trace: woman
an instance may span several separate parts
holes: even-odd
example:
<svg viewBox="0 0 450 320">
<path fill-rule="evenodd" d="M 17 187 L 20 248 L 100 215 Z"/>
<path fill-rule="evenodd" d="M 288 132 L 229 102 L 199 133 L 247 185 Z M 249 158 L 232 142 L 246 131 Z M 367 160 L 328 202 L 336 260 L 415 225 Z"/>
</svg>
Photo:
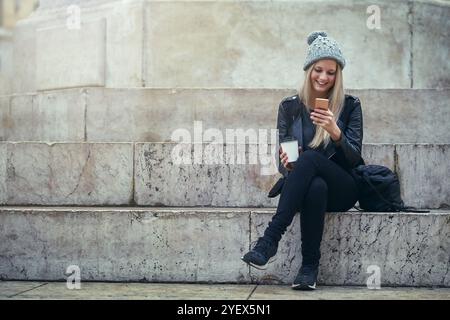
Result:
<svg viewBox="0 0 450 320">
<path fill-rule="evenodd" d="M 345 60 L 336 41 L 323 32 L 313 32 L 308 37 L 309 46 L 306 60 L 303 67 L 305 71 L 305 79 L 299 94 L 283 100 L 279 107 L 277 124 L 280 142 L 292 136 L 299 142 L 300 156 L 296 162 L 289 162 L 287 154 L 280 149 L 280 172 L 286 177 L 276 212 L 265 231 L 263 236 L 259 238 L 254 248 L 243 256 L 242 260 L 252 266 L 259 268 L 264 266 L 276 253 L 279 241 L 287 228 L 291 223 L 296 212 L 300 211 L 302 251 L 302 265 L 292 285 L 293 289 L 306 290 L 315 290 L 320 256 L 320 247 L 324 225 L 324 215 L 326 211 L 346 211 L 353 207 L 357 200 L 357 187 L 350 172 L 352 168 L 362 163 L 361 152 L 363 133 L 362 113 L 359 99 L 350 95 L 344 95 L 342 76 Z M 329 110 L 313 109 L 315 98 L 325 98 L 329 100 Z"/>
</svg>

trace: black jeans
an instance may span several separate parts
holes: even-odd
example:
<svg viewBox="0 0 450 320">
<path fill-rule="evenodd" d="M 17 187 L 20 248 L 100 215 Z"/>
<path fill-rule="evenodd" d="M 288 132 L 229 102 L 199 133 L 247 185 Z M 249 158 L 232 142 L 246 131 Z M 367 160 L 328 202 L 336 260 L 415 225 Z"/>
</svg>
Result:
<svg viewBox="0 0 450 320">
<path fill-rule="evenodd" d="M 340 166 L 317 151 L 307 150 L 301 154 L 294 167 L 288 176 L 284 184 L 276 212 L 264 233 L 265 237 L 277 243 L 292 221 L 296 212 L 300 211 L 302 251 L 303 264 L 309 264 L 318 265 L 320 257 L 320 247 L 324 226 L 324 216 L 326 211 L 334 211 L 343 212 L 348 210 L 354 206 L 357 200 L 357 186 L 352 176 Z"/>
</svg>

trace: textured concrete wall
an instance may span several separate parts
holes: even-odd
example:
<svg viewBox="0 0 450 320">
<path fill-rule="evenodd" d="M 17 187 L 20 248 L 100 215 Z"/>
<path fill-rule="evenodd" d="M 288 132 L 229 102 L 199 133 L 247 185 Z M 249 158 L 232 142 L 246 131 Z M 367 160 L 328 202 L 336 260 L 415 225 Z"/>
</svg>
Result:
<svg viewBox="0 0 450 320">
<path fill-rule="evenodd" d="M 0 278 L 5 279 L 50 280 L 63 280 L 68 276 L 64 273 L 69 265 L 80 266 L 81 280 L 114 281 L 232 282 L 243 283 L 252 280 L 261 283 L 292 283 L 301 262 L 299 223 L 298 215 L 282 241 L 276 259 L 265 271 L 251 270 L 239 259 L 263 231 L 274 210 L 224 209 L 199 209 L 73 208 L 0 208 L 0 233 L 2 237 L 0 244 Z M 320 283 L 336 285 L 365 285 L 368 278 L 367 267 L 376 264 L 381 270 L 381 286 L 450 286 L 449 262 L 450 242 L 450 216 L 448 212 L 434 212 L 430 214 L 380 214 L 350 212 L 327 214 L 322 247 L 322 255 L 319 278 Z"/>
</svg>

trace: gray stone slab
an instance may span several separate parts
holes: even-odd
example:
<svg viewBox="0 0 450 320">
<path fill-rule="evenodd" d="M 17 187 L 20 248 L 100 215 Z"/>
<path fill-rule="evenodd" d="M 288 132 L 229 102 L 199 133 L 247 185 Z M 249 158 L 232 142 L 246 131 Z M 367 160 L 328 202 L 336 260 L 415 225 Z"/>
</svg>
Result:
<svg viewBox="0 0 450 320">
<path fill-rule="evenodd" d="M 52 144 L 28 142 L 24 143 L 6 143 L 6 155 L 4 159 L 5 172 L 4 201 L 12 205 L 33 204 L 72 205 L 99 205 L 130 204 L 133 200 L 138 205 L 163 206 L 266 207 L 276 207 L 278 199 L 268 199 L 267 193 L 281 175 L 276 170 L 275 150 L 268 144 L 229 144 L 139 143 L 135 145 L 128 143 L 58 143 Z M 399 174 L 402 196 L 406 204 L 424 208 L 448 207 L 449 191 L 446 184 L 449 169 L 445 165 L 449 145 L 415 145 L 363 144 L 363 156 L 366 163 L 387 166 Z"/>
<path fill-rule="evenodd" d="M 81 205 L 108 205 L 129 204 L 132 199 L 133 169 L 133 145 L 124 143 L 114 144 L 62 143 L 51 144 L 39 143 L 7 143 L 7 203 L 11 204 L 68 205 L 74 204 Z"/>
<path fill-rule="evenodd" d="M 19 93 L 36 92 L 36 26 L 32 23 L 28 23 L 25 19 L 18 22 L 14 28 L 13 39 L 13 61 L 14 65 L 13 90 L 14 93 Z"/>
<path fill-rule="evenodd" d="M 44 286 L 24 293 L 14 297 L 14 299 L 37 299 L 42 300 L 46 299 L 57 300 L 96 300 L 100 299 L 105 300 L 180 300 L 245 300 L 250 294 L 255 285 L 249 285 L 213 284 L 215 285 L 201 284 L 147 283 L 111 283 L 83 282 L 80 289 L 68 289 L 65 282 L 49 282 Z"/>
<path fill-rule="evenodd" d="M 401 145 L 396 145 L 396 152 L 398 156 L 398 173 L 401 184 L 401 189 L 403 200 L 409 205 L 420 207 L 427 207 L 431 208 L 450 207 L 450 184 L 447 182 L 450 181 L 450 163 L 448 160 L 450 156 L 450 150 L 448 145 L 441 145 L 437 144 L 433 145 L 424 144 L 410 145 Z"/>
<path fill-rule="evenodd" d="M 258 285 L 208 284 L 160 283 L 121 283 L 83 282 L 79 290 L 68 290 L 65 282 L 49 282 L 8 299 L 21 300 L 33 299 L 44 300 L 48 299 L 57 300 L 75 300 L 79 299 L 88 300 L 125 300 L 129 299 L 138 300 L 170 300 L 174 299 L 179 300 L 243 300 L 247 297 L 251 300 L 383 300 L 387 299 L 396 300 L 450 300 L 450 289 L 446 288 L 383 287 L 378 290 L 370 290 L 366 287 L 348 286 L 319 286 L 316 291 L 308 292 L 292 291 L 289 285 Z M 4 281 L 0 283 L 0 288 L 28 288 L 36 283 L 25 281 L 20 282 L 12 281 Z M 271 305 L 267 304 L 260 304 L 259 312 L 264 310 L 267 315 L 268 308 L 261 309 L 262 306 Z M 269 309 L 271 315 L 274 309 Z"/>
<path fill-rule="evenodd" d="M 360 98 L 363 112 L 364 138 L 364 142 L 369 143 L 446 143 L 450 142 L 450 135 L 447 124 L 450 119 L 450 108 L 448 108 L 450 97 L 450 90 L 446 89 L 416 89 L 410 90 L 385 89 L 381 90 L 349 90 L 350 93 Z"/>
<path fill-rule="evenodd" d="M 395 145 L 391 144 L 363 144 L 363 146 L 361 154 L 367 166 L 368 165 L 381 165 L 385 166 L 389 168 L 395 172 L 396 168 L 395 161 Z"/>
<path fill-rule="evenodd" d="M 19 295 L 28 291 L 32 290 L 41 286 L 45 285 L 45 282 L 22 281 L 0 281 L 0 300 L 9 299 L 17 299 Z"/>
<path fill-rule="evenodd" d="M 31 94 L 24 95 L 10 96 L 10 106 L 6 116 L 7 122 L 7 126 L 5 129 L 5 141 L 24 141 L 36 139 L 36 132 L 35 127 L 37 123 L 33 120 L 33 105 L 35 102 L 35 95 Z"/>
<path fill-rule="evenodd" d="M 280 89 L 244 89 L 220 90 L 203 90 L 197 94 L 193 98 L 191 103 L 194 108 L 194 120 L 202 122 L 203 130 L 213 128 L 221 130 L 225 138 L 227 129 L 235 130 L 240 128 L 245 130 L 249 129 L 256 132 L 260 129 L 268 130 L 277 128 L 277 116 L 279 104 L 284 98 L 295 94 L 292 90 Z"/>
<path fill-rule="evenodd" d="M 8 141 L 39 141 L 46 139 L 53 141 L 79 141 L 83 136 L 86 125 L 86 140 L 94 142 L 158 142 L 171 141 L 178 130 L 187 130 L 193 137 L 195 128 L 201 126 L 203 135 L 208 130 L 220 130 L 224 139 L 228 130 L 235 131 L 239 129 L 257 132 L 261 129 L 268 133 L 276 127 L 278 105 L 286 97 L 295 94 L 295 90 L 278 89 L 123 89 L 86 88 L 82 89 L 60 90 L 32 95 L 3 96 L 12 100 L 13 108 L 7 122 L 9 126 L 2 129 Z M 351 90 L 347 92 L 360 98 L 363 111 L 364 143 L 449 143 L 450 133 L 446 125 L 450 118 L 450 110 L 447 106 L 450 100 L 450 90 L 446 89 L 387 89 L 377 90 Z M 73 119 L 73 123 L 68 123 L 68 119 Z"/>
<path fill-rule="evenodd" d="M 11 106 L 7 116 L 7 131 L 6 140 L 11 141 L 84 141 L 85 137 L 85 122 L 86 94 L 83 89 L 72 89 L 46 93 L 11 96 Z"/>
<path fill-rule="evenodd" d="M 106 22 L 103 18 L 98 20 L 86 22 L 82 19 L 80 29 L 68 28 L 67 23 L 59 24 L 49 27 L 37 28 L 36 33 L 36 86 L 38 90 L 43 90 L 83 86 L 105 86 Z"/>
<path fill-rule="evenodd" d="M 157 90 L 123 89 L 101 89 L 89 88 L 87 99 L 87 113 L 86 117 L 87 139 L 91 141 L 169 141 L 174 130 L 182 128 L 192 131 L 194 122 L 193 101 L 207 100 L 207 95 L 201 97 L 205 91 L 168 89 Z"/>
<path fill-rule="evenodd" d="M 347 286 L 319 286 L 317 290 L 308 292 L 291 290 L 290 286 L 272 285 L 259 285 L 250 298 L 250 300 L 338 300 L 446 300 L 450 299 L 450 289 L 446 288 L 414 288 L 402 287 L 398 288 L 390 287 L 383 287 L 377 290 L 369 289 L 367 287 Z"/>
<path fill-rule="evenodd" d="M 259 89 L 104 89 L 89 88 L 87 96 L 87 140 L 92 141 L 126 141 L 157 142 L 170 141 L 176 129 L 187 130 L 194 136 L 194 121 L 200 122 L 204 133 L 207 129 L 219 129 L 225 138 L 226 130 L 249 129 L 256 132 L 260 129 L 268 130 L 276 128 L 278 104 L 286 97 L 295 94 L 295 90 Z M 446 107 L 450 99 L 450 90 L 421 90 L 417 89 L 409 90 L 367 90 L 349 90 L 349 93 L 360 98 L 363 111 L 364 143 L 449 143 L 450 134 L 446 124 L 450 119 L 450 109 Z M 399 124 L 407 122 L 408 126 Z"/>
<path fill-rule="evenodd" d="M 348 86 L 358 88 L 406 88 L 410 86 L 409 70 L 410 66 L 410 34 L 408 20 L 409 7 L 406 3 L 382 1 L 382 21 L 389 21 L 379 29 L 372 30 L 367 27 L 367 3 L 358 1 L 342 2 L 333 1 L 309 3 L 295 1 L 203 2 L 164 2 L 148 2 L 145 18 L 148 24 L 148 34 L 146 38 L 150 50 L 146 51 L 146 85 L 150 87 L 253 87 L 276 88 L 297 87 L 302 75 L 302 68 L 307 48 L 306 37 L 313 29 L 297 27 L 297 19 L 286 19 L 286 12 L 300 19 L 304 26 L 319 25 L 339 42 L 349 63 L 345 70 L 345 82 Z M 324 11 L 333 12 L 334 19 L 328 19 L 326 15 L 317 14 Z M 367 76 L 373 74 L 373 70 L 377 70 L 377 76 Z M 361 45 L 367 49 L 361 51 Z"/>
<path fill-rule="evenodd" d="M 450 286 L 449 266 L 450 238 L 450 222 L 448 213 L 436 211 L 429 214 L 379 213 L 362 213 L 351 211 L 346 213 L 327 213 L 325 219 L 325 228 L 321 248 L 322 254 L 318 280 L 319 284 L 336 285 L 366 285 L 375 268 L 380 271 L 380 280 L 381 286 L 434 286 Z M 298 213 L 289 231 L 280 244 L 280 253 L 275 256 L 276 260 L 264 271 L 252 271 L 252 275 L 256 277 L 257 281 L 268 283 L 292 283 L 298 270 L 301 259 L 301 249 Z M 263 212 L 252 212 L 252 228 L 251 241 L 255 240 L 263 233 L 273 213 Z"/>
<path fill-rule="evenodd" d="M 107 18 L 106 29 L 106 58 L 105 83 L 107 87 L 113 87 L 117 88 L 124 87 L 141 87 L 144 85 L 143 72 L 143 66 L 144 22 L 142 13 L 144 9 L 144 1 L 118 1 L 113 5 L 113 9 L 106 13 Z"/>
<path fill-rule="evenodd" d="M 0 141 L 4 141 L 8 139 L 6 137 L 8 131 L 10 130 L 9 126 L 10 126 L 8 115 L 9 114 L 10 102 L 11 97 L 9 96 L 0 96 Z"/>
<path fill-rule="evenodd" d="M 354 88 L 423 88 L 448 87 L 448 68 L 443 66 L 438 72 L 428 67 L 428 60 L 441 65 L 446 65 L 449 40 L 448 32 L 448 3 L 433 1 L 395 1 L 379 0 L 369 4 L 363 1 L 219 1 L 103 1 L 60 1 L 56 4 L 43 5 L 30 17 L 20 24 L 14 38 L 16 77 L 14 86 L 17 92 L 31 92 L 38 88 L 89 84 L 126 87 L 134 86 L 161 87 L 293 88 L 298 86 L 302 78 L 302 66 L 306 53 L 306 37 L 312 29 L 298 27 L 295 19 L 285 19 L 285 13 L 290 12 L 301 20 L 304 26 L 319 25 L 337 39 L 348 62 L 344 74 L 346 86 Z M 83 13 L 82 23 L 94 25 L 104 19 L 105 26 L 84 28 L 80 37 L 66 28 L 68 3 L 79 5 Z M 367 11 L 370 5 L 378 5 L 381 21 L 380 29 L 369 29 L 374 12 Z M 44 29 L 49 27 L 60 28 L 53 34 L 45 35 Z M 337 19 L 328 19 L 320 13 L 329 10 Z M 121 14 L 128 16 L 124 23 L 119 23 Z M 39 71 L 48 66 L 47 73 Z M 103 62 L 99 62 L 99 55 L 103 55 Z M 377 76 L 373 76 L 373 70 L 377 70 Z M 46 85 L 50 80 L 55 83 Z"/>
<path fill-rule="evenodd" d="M 228 210 L 214 209 L 193 209 L 65 208 L 20 208 L 10 209 L 0 207 L 0 229 L 3 239 L 0 244 L 0 276 L 4 279 L 27 279 L 67 280 L 66 270 L 70 265 L 77 265 L 80 269 L 81 281 L 95 280 L 99 281 L 204 282 L 248 282 L 248 268 L 239 259 L 248 246 L 249 236 L 249 211 L 245 209 Z"/>
<path fill-rule="evenodd" d="M 267 198 L 267 193 L 278 178 L 274 167 L 269 164 L 265 165 L 258 156 L 258 144 L 253 146 L 238 144 L 233 145 L 213 144 L 137 143 L 135 154 L 135 200 L 137 205 L 168 206 L 221 206 L 232 207 L 275 206 L 275 200 Z M 265 172 L 271 172 L 270 168 L 274 170 L 272 174 L 266 176 Z M 237 154 L 246 156 L 237 158 Z"/>
<path fill-rule="evenodd" d="M 448 59 L 450 44 L 450 5 L 446 2 L 425 2 L 413 1 L 413 8 L 412 38 L 413 74 L 413 87 L 420 88 L 446 88 L 450 87 L 450 66 Z"/>
<path fill-rule="evenodd" d="M 12 32 L 8 31 L 3 27 L 0 33 L 0 59 L 1 63 L 0 81 L 0 95 L 11 94 L 12 92 L 12 80 L 14 76 L 13 61 L 13 51 Z"/>
<path fill-rule="evenodd" d="M 135 200 L 138 205 L 167 206 L 216 206 L 239 207 L 243 206 L 256 207 L 276 207 L 278 199 L 267 199 L 267 193 L 280 176 L 274 166 L 261 164 L 260 157 L 252 165 L 250 154 L 259 152 L 250 150 L 250 145 L 230 145 L 235 154 L 240 150 L 246 149 L 245 156 L 240 164 L 228 162 L 227 157 L 228 152 L 227 146 L 209 144 L 197 145 L 166 143 L 137 143 L 135 157 Z M 446 184 L 447 171 L 438 161 L 444 162 L 445 156 L 441 156 L 434 162 L 430 163 L 426 162 L 425 154 L 418 149 L 413 148 L 405 153 L 398 153 L 396 161 L 395 145 L 385 144 L 363 144 L 363 156 L 367 164 L 383 165 L 388 167 L 395 172 L 399 172 L 403 198 L 407 204 L 424 208 L 438 208 L 445 205 L 449 193 Z M 436 193 L 429 189 L 422 195 L 417 192 L 424 187 L 419 185 L 417 181 L 421 181 L 428 186 L 431 182 L 440 186 L 440 192 Z M 409 161 L 424 164 L 415 167 L 399 168 L 399 158 L 408 156 Z M 438 157 L 434 154 L 440 150 L 446 154 L 449 145 L 430 145 L 430 157 Z M 216 157 L 217 163 L 208 162 L 208 157 L 215 154 L 220 156 Z M 258 150 L 258 145 L 254 145 L 254 150 Z M 196 154 L 204 158 L 197 158 Z M 416 179 L 419 174 L 422 178 Z"/>
<path fill-rule="evenodd" d="M 7 144 L 5 143 L 0 142 L 0 205 L 6 204 L 7 198 L 7 185 L 6 181 L 7 177 Z"/>
<path fill-rule="evenodd" d="M 290 284 L 294 278 L 301 261 L 299 223 L 298 215 L 282 240 L 276 259 L 265 271 L 250 269 L 238 258 L 248 250 L 249 244 L 262 234 L 275 210 L 262 210 L 222 208 L 57 208 L 3 207 L 0 211 L 0 230 L 5 239 L 0 244 L 0 274 L 2 279 L 45 280 L 66 280 L 69 275 L 65 273 L 68 266 L 75 265 L 80 268 L 81 282 L 93 281 L 208 282 L 247 283 L 251 280 L 258 283 Z M 353 212 L 326 214 L 319 280 L 320 285 L 366 285 L 370 275 L 367 267 L 379 267 L 381 286 L 450 286 L 449 259 L 450 220 L 448 211 L 433 211 L 429 214 L 395 213 L 361 213 Z"/>
</svg>

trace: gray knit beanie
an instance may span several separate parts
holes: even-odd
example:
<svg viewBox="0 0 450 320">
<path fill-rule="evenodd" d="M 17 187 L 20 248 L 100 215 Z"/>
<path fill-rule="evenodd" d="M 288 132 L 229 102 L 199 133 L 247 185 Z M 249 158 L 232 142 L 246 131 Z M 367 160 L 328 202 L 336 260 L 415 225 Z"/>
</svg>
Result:
<svg viewBox="0 0 450 320">
<path fill-rule="evenodd" d="M 343 69 L 345 65 L 345 58 L 344 58 L 337 42 L 332 38 L 327 36 L 327 33 L 323 31 L 314 31 L 308 36 L 307 41 L 309 46 L 305 63 L 304 62 L 303 70 L 306 70 L 309 66 L 318 61 L 322 59 L 334 59 L 341 67 Z"/>
</svg>

